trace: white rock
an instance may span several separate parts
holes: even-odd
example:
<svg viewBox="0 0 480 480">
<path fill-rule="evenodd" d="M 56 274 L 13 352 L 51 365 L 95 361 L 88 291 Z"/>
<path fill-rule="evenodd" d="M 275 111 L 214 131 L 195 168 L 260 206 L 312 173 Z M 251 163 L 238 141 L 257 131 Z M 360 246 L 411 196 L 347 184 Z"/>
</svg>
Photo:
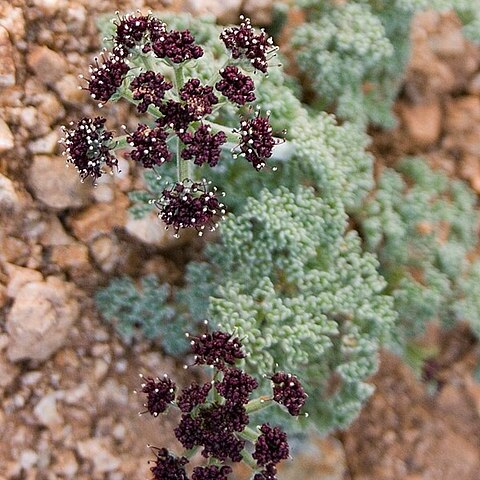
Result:
<svg viewBox="0 0 480 480">
<path fill-rule="evenodd" d="M 13 48 L 10 39 L 8 31 L 4 27 L 0 26 L 0 58 L 2 59 L 0 63 L 0 87 L 7 87 L 15 85 L 15 75 L 16 73 L 14 60 L 13 55 Z"/>
<path fill-rule="evenodd" d="M 14 138 L 12 133 L 9 127 L 4 120 L 0 118 L 0 152 L 11 150 L 14 146 Z"/>
<path fill-rule="evenodd" d="M 59 413 L 57 409 L 56 398 L 56 393 L 52 392 L 43 397 L 36 405 L 33 410 L 34 413 L 38 421 L 43 425 L 47 427 L 52 429 L 63 424 L 63 420 Z"/>
<path fill-rule="evenodd" d="M 4 175 L 0 174 L 0 208 L 3 210 L 18 210 L 20 207 L 20 199 L 16 191 L 12 181 Z"/>
<path fill-rule="evenodd" d="M 43 276 L 39 271 L 6 263 L 6 270 L 9 277 L 9 282 L 7 286 L 7 294 L 10 298 L 14 298 L 18 294 L 19 290 L 29 283 L 36 282 L 43 282 Z"/>
<path fill-rule="evenodd" d="M 215 16 L 221 23 L 232 23 L 237 21 L 242 4 L 242 0 L 187 0 L 184 4 L 184 8 L 195 16 L 209 14 Z"/>
<path fill-rule="evenodd" d="M 51 131 L 49 134 L 34 141 L 29 144 L 29 149 L 31 153 L 36 154 L 50 154 L 54 153 L 58 145 L 59 135 L 57 131 Z"/>
<path fill-rule="evenodd" d="M 35 465 L 36 465 L 38 458 L 38 456 L 35 451 L 28 449 L 23 451 L 22 451 L 20 455 L 20 465 L 26 470 L 30 469 Z"/>
<path fill-rule="evenodd" d="M 25 285 L 19 290 L 11 309 L 7 314 L 6 329 L 10 337 L 7 353 L 9 359 L 15 361 L 26 359 L 44 360 L 51 356 L 55 351 L 63 345 L 71 327 L 79 316 L 79 305 L 75 295 L 75 290 L 73 284 L 62 281 L 54 277 L 49 277 L 46 282 L 32 282 Z"/>
<path fill-rule="evenodd" d="M 66 167 L 63 157 L 55 157 L 43 155 L 36 155 L 29 170 L 28 181 L 35 197 L 51 208 L 58 210 L 70 208 L 78 208 L 87 204 L 91 194 L 91 188 L 85 183 L 82 184 L 76 171 L 72 166 Z"/>
<path fill-rule="evenodd" d="M 110 472 L 116 469 L 120 466 L 120 460 L 111 453 L 108 447 L 108 443 L 106 439 L 98 438 L 93 438 L 83 441 L 77 443 L 77 451 L 81 457 L 90 461 L 93 463 L 95 473 L 101 473 Z"/>
</svg>

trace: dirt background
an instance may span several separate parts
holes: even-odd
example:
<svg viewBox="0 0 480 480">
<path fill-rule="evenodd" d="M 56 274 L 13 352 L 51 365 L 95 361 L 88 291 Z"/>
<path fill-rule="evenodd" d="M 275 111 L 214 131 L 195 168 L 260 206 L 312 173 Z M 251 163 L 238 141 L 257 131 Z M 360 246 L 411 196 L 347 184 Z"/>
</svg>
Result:
<svg viewBox="0 0 480 480">
<path fill-rule="evenodd" d="M 235 21 L 241 11 L 251 16 L 255 23 L 268 23 L 271 2 L 267 0 L 158 2 L 63 0 L 0 1 L 0 479 L 134 480 L 148 478 L 148 461 L 152 456 L 145 444 L 174 445 L 170 432 L 174 419 L 152 422 L 150 418 L 136 415 L 142 404 L 133 392 L 140 372 L 168 373 L 181 380 L 187 377 L 181 363 L 162 356 L 157 346 L 144 342 L 127 348 L 101 320 L 93 307 L 92 293 L 114 275 L 156 273 L 163 280 L 180 283 L 185 263 L 201 249 L 201 241 L 185 239 L 182 245 L 149 221 L 133 221 L 126 216 L 127 193 L 138 184 L 137 174 L 123 161 L 120 173 L 99 182 L 97 189 L 80 183 L 74 170 L 66 168 L 58 145 L 60 126 L 83 115 L 94 115 L 96 107 L 79 87 L 78 74 L 86 71 L 100 45 L 94 19 L 100 12 L 142 10 L 186 9 L 196 14 L 211 11 L 224 22 Z M 428 340 L 440 346 L 442 352 L 432 367 L 430 383 L 420 382 L 410 369 L 389 353 L 383 354 L 380 371 L 372 380 L 378 389 L 355 423 L 346 431 L 324 438 L 313 437 L 282 470 L 280 479 L 359 480 L 476 480 L 480 479 L 480 387 L 473 374 L 480 349 L 467 329 L 460 326 L 446 335 L 432 329 Z M 414 50 L 401 96 L 395 108 L 400 122 L 394 131 L 372 130 L 377 166 L 390 165 L 405 153 L 425 155 L 435 166 L 467 181 L 480 194 L 480 49 L 464 40 L 457 17 L 427 12 L 416 19 L 412 34 Z M 113 105 L 105 114 L 128 126 L 130 113 L 127 106 Z M 240 472 L 237 479 L 249 478 Z"/>
</svg>

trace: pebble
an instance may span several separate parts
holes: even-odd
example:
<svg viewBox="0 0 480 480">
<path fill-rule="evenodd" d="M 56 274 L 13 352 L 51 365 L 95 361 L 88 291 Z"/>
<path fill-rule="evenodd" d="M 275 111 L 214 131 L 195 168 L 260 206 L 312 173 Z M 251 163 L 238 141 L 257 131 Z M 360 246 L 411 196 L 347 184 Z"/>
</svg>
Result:
<svg viewBox="0 0 480 480">
<path fill-rule="evenodd" d="M 13 183 L 10 179 L 0 173 L 0 206 L 2 210 L 10 210 L 14 211 L 20 209 L 20 199 L 17 193 Z"/>
<path fill-rule="evenodd" d="M 207 14 L 215 16 L 220 23 L 233 23 L 238 21 L 238 18 L 242 4 L 242 0 L 185 0 L 184 8 L 194 16 L 198 16 Z"/>
<path fill-rule="evenodd" d="M 402 104 L 400 114 L 406 129 L 411 139 L 416 146 L 423 148 L 428 148 L 437 142 L 441 134 L 442 122 L 442 111 L 439 102 L 431 102 L 433 103 L 413 105 L 407 104 Z"/>
<path fill-rule="evenodd" d="M 15 64 L 13 56 L 13 49 L 8 32 L 5 28 L 0 26 L 0 57 L 2 60 L 0 64 L 0 87 L 7 87 L 15 85 L 15 74 L 16 76 Z"/>
<path fill-rule="evenodd" d="M 11 150 L 14 146 L 14 138 L 12 133 L 9 127 L 5 121 L 0 117 L 0 153 Z"/>
<path fill-rule="evenodd" d="M 36 464 L 38 460 L 38 456 L 36 452 L 32 450 L 28 449 L 23 451 L 22 451 L 20 455 L 20 465 L 26 470 L 30 469 Z"/>
<path fill-rule="evenodd" d="M 78 208 L 88 204 L 91 194 L 91 189 L 87 184 L 80 181 L 75 168 L 70 167 L 66 168 L 64 157 L 59 157 L 43 155 L 36 155 L 28 172 L 28 182 L 35 197 L 49 207 L 56 210 L 63 210 L 69 208 Z"/>
<path fill-rule="evenodd" d="M 73 285 L 54 277 L 49 277 L 46 282 L 32 282 L 25 285 L 19 290 L 11 309 L 7 315 L 6 327 L 10 340 L 7 351 L 8 358 L 12 361 L 16 361 L 24 359 L 45 360 L 63 345 L 71 327 L 77 319 L 79 314 L 79 306 Z"/>
<path fill-rule="evenodd" d="M 79 466 L 74 453 L 70 450 L 63 450 L 56 452 L 56 460 L 53 466 L 53 472 L 58 475 L 68 478 L 73 478 L 77 474 Z"/>
<path fill-rule="evenodd" d="M 107 439 L 99 438 L 92 438 L 87 440 L 78 442 L 77 447 L 77 451 L 81 457 L 90 461 L 93 463 L 94 471 L 96 473 L 103 473 L 110 472 L 117 469 L 120 465 L 120 461 L 111 453 Z"/>
<path fill-rule="evenodd" d="M 32 154 L 53 154 L 58 147 L 59 135 L 57 131 L 51 131 L 49 134 L 34 141 L 29 143 L 29 149 Z"/>
<path fill-rule="evenodd" d="M 63 424 L 63 420 L 58 411 L 57 406 L 56 393 L 52 392 L 43 397 L 34 407 L 33 411 L 38 421 L 43 425 L 51 429 L 54 429 L 59 426 Z"/>
<path fill-rule="evenodd" d="M 29 283 L 36 282 L 43 282 L 43 276 L 39 271 L 19 266 L 12 264 L 7 264 L 7 272 L 9 277 L 9 281 L 7 287 L 7 295 L 11 298 L 15 298 L 23 287 Z"/>
<path fill-rule="evenodd" d="M 63 57 L 58 53 L 45 46 L 35 46 L 27 56 L 27 63 L 40 81 L 47 85 L 53 85 L 65 75 L 67 69 L 67 65 Z"/>
</svg>

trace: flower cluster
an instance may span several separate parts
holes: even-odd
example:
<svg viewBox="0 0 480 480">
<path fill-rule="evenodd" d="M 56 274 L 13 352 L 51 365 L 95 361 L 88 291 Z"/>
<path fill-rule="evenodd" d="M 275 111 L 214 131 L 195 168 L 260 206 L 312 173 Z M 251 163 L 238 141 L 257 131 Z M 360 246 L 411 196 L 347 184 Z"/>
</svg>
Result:
<svg viewBox="0 0 480 480">
<path fill-rule="evenodd" d="M 172 226 L 177 236 L 178 231 L 183 228 L 195 228 L 201 236 L 206 226 L 213 230 L 217 227 L 216 220 L 225 214 L 224 204 L 220 203 L 214 192 L 207 190 L 206 182 L 191 182 L 187 180 L 181 183 L 176 183 L 172 188 L 164 190 L 162 198 L 158 200 L 156 204 L 160 210 L 160 216 L 167 228 Z"/>
<path fill-rule="evenodd" d="M 219 37 L 230 54 L 228 62 L 207 82 L 194 77 L 184 79 L 184 66 L 186 62 L 199 60 L 205 53 L 189 30 L 169 29 L 165 23 L 152 15 L 131 14 L 115 19 L 112 51 L 102 53 L 103 60 L 91 66 L 87 89 L 100 106 L 109 100 L 123 98 L 133 103 L 140 114 L 147 114 L 153 117 L 150 122 L 139 123 L 134 132 L 114 139 L 112 134 L 103 129 L 97 144 L 92 145 L 86 139 L 86 146 L 77 146 L 78 140 L 85 139 L 85 132 L 73 130 L 67 134 L 72 146 L 67 145 L 69 158 L 78 167 L 83 179 L 88 175 L 99 178 L 102 164 L 116 165 L 113 150 L 132 147 L 128 156 L 147 169 L 155 168 L 175 158 L 177 165 L 177 180 L 164 189 L 160 198 L 151 202 L 160 210 L 159 217 L 178 234 L 181 228 L 194 228 L 201 234 L 205 228 L 215 229 L 217 219 L 224 214 L 224 206 L 216 196 L 214 189 L 207 191 L 205 182 L 199 182 L 195 170 L 197 166 L 215 167 L 220 163 L 222 150 L 237 145 L 232 151 L 235 157 L 242 156 L 258 171 L 264 167 L 278 141 L 273 135 L 269 116 L 241 117 L 237 129 L 214 123 L 219 119 L 232 116 L 230 110 L 225 117 L 221 115 L 221 108 L 230 102 L 238 110 L 256 100 L 254 80 L 241 68 L 253 66 L 255 70 L 266 73 L 269 59 L 275 50 L 272 41 L 263 30 L 257 33 L 246 18 L 239 27 L 226 28 Z M 98 120 L 83 119 L 84 123 L 97 124 Z"/>
<path fill-rule="evenodd" d="M 303 404 L 297 392 L 302 388 L 296 377 L 283 373 L 277 373 L 271 378 L 277 392 L 270 397 L 249 398 L 258 386 L 257 380 L 236 366 L 235 362 L 246 357 L 243 346 L 237 337 L 221 330 L 190 338 L 196 365 L 206 365 L 212 367 L 213 374 L 212 381 L 201 385 L 194 383 L 184 388 L 176 395 L 176 385 L 166 376 L 160 379 L 144 378 L 141 391 L 147 395 L 146 409 L 154 416 L 166 411 L 169 405 L 175 405 L 182 413 L 179 423 L 174 429 L 175 436 L 182 446 L 189 451 L 200 449 L 202 457 L 209 460 L 208 466 L 195 466 L 190 477 L 186 470 L 187 458 L 174 456 L 165 449 L 156 449 L 156 457 L 151 468 L 154 480 L 163 480 L 167 478 L 186 480 L 227 480 L 232 468 L 222 462 L 240 462 L 247 458 L 257 480 L 276 480 L 276 465 L 289 457 L 289 447 L 286 433 L 281 428 L 265 423 L 255 429 L 249 427 L 251 413 L 276 401 L 285 406 L 295 403 L 298 407 L 292 414 L 297 416 Z M 298 388 L 292 389 L 290 383 L 285 385 L 284 379 L 293 380 Z M 252 442 L 252 448 L 246 448 L 248 442 Z"/>
<path fill-rule="evenodd" d="M 266 73 L 268 68 L 268 60 L 276 50 L 273 44 L 273 40 L 262 30 L 260 34 L 256 34 L 249 19 L 241 17 L 243 21 L 239 26 L 231 27 L 224 30 L 221 35 L 222 40 L 234 59 L 244 59 L 250 62 L 253 67 L 261 72 Z"/>
<path fill-rule="evenodd" d="M 83 180 L 90 175 L 95 180 L 103 174 L 102 167 L 106 165 L 111 168 L 118 165 L 118 161 L 111 153 L 111 148 L 113 133 L 105 129 L 106 118 L 98 117 L 92 119 L 84 117 L 75 125 L 72 121 L 70 125 L 75 127 L 69 130 L 64 128 L 64 137 L 62 141 L 65 146 L 65 150 L 63 153 L 66 157 L 68 162 L 74 164 Z"/>
</svg>

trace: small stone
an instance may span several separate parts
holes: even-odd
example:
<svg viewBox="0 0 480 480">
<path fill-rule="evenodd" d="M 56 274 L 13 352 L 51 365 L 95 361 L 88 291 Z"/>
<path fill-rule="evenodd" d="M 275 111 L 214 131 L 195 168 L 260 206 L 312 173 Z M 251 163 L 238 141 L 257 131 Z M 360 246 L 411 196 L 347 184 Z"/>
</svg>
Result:
<svg viewBox="0 0 480 480">
<path fill-rule="evenodd" d="M 14 138 L 12 133 L 9 127 L 5 121 L 0 117 L 0 153 L 10 150 L 14 147 Z"/>
<path fill-rule="evenodd" d="M 253 24 L 258 25 L 270 25 L 272 21 L 273 0 L 245 0 L 242 5 L 242 10 L 245 15 L 251 20 Z"/>
<path fill-rule="evenodd" d="M 8 178 L 0 173 L 0 206 L 1 210 L 5 211 L 17 211 L 20 207 L 20 199 L 15 189 L 13 182 Z"/>
<path fill-rule="evenodd" d="M 185 10 L 196 16 L 205 15 L 207 14 L 215 16 L 220 23 L 235 23 L 238 19 L 242 5 L 242 0 L 186 0 L 184 6 Z"/>
<path fill-rule="evenodd" d="M 90 269 L 88 249 L 85 245 L 77 242 L 67 245 L 58 245 L 53 247 L 52 250 L 50 259 L 52 263 L 59 266 L 63 270 L 69 271 L 72 270 L 80 271 Z"/>
<path fill-rule="evenodd" d="M 13 49 L 8 32 L 5 28 L 0 26 L 0 57 L 2 60 L 0 64 L 0 87 L 7 87 L 15 85 L 15 76 L 16 72 L 15 68 L 15 64 L 13 56 Z"/>
<path fill-rule="evenodd" d="M 94 377 L 97 382 L 100 382 L 104 380 L 108 372 L 109 367 L 108 363 L 105 360 L 98 358 L 95 360 L 94 367 Z"/>
<path fill-rule="evenodd" d="M 22 451 L 20 455 L 20 465 L 21 465 L 23 469 L 28 470 L 32 468 L 36 464 L 38 460 L 38 456 L 36 452 L 32 450 L 28 449 L 23 451 Z"/>
<path fill-rule="evenodd" d="M 0 19 L 0 25 L 6 29 L 10 35 L 13 42 L 21 41 L 25 35 L 25 19 L 23 13 L 22 7 L 14 7 L 10 3 L 12 2 L 3 2 L 2 5 Z"/>
<path fill-rule="evenodd" d="M 414 105 L 402 104 L 400 114 L 407 131 L 416 146 L 424 148 L 431 146 L 437 142 L 440 136 L 441 130 L 442 111 L 439 102 L 434 103 Z"/>
<path fill-rule="evenodd" d="M 55 157 L 43 155 L 36 155 L 29 170 L 28 181 L 35 197 L 52 209 L 61 210 L 69 208 L 78 208 L 87 204 L 91 194 L 91 188 L 86 184 L 81 183 L 75 169 L 71 167 L 66 167 L 63 157 Z"/>
<path fill-rule="evenodd" d="M 27 56 L 27 61 L 28 65 L 39 79 L 42 82 L 47 85 L 53 85 L 65 75 L 67 69 L 67 65 L 64 59 L 61 55 L 45 46 L 35 46 Z"/>
<path fill-rule="evenodd" d="M 19 373 L 18 367 L 14 365 L 7 361 L 7 360 L 4 356 L 0 356 L 0 392 L 5 389 L 11 386 L 17 377 Z"/>
<path fill-rule="evenodd" d="M 92 241 L 90 247 L 90 251 L 93 258 L 103 271 L 107 273 L 112 272 L 117 265 L 120 257 L 120 246 L 112 240 L 112 238 L 108 236 L 101 236 Z"/>
<path fill-rule="evenodd" d="M 25 359 L 45 360 L 53 354 L 56 350 L 62 346 L 69 332 L 79 315 L 79 306 L 73 285 L 53 277 L 49 277 L 46 282 L 32 282 L 25 285 L 19 290 L 11 309 L 7 315 L 6 327 L 10 340 L 7 351 L 8 358 L 13 361 Z"/>
<path fill-rule="evenodd" d="M 446 31 L 436 35 L 432 35 L 428 37 L 428 42 L 433 52 L 439 56 L 444 58 L 449 57 L 460 56 L 464 54 L 465 50 L 465 39 L 460 29 Z"/>
<path fill-rule="evenodd" d="M 467 88 L 470 94 L 479 96 L 480 94 L 480 73 L 476 75 L 475 75 L 470 82 Z"/>
<path fill-rule="evenodd" d="M 58 131 L 51 131 L 49 134 L 34 141 L 29 143 L 29 149 L 32 154 L 53 154 L 57 148 L 59 139 Z"/>
<path fill-rule="evenodd" d="M 34 0 L 34 5 L 45 15 L 49 16 L 53 15 L 61 9 L 66 7 L 64 0 Z"/>
<path fill-rule="evenodd" d="M 64 451 L 57 451 L 56 456 L 56 460 L 53 466 L 53 472 L 58 475 L 68 478 L 73 478 L 77 472 L 79 467 L 74 453 L 69 450 Z"/>
<path fill-rule="evenodd" d="M 94 472 L 98 474 L 114 471 L 120 466 L 120 461 L 111 452 L 107 439 L 101 438 L 92 438 L 84 441 L 78 442 L 77 447 L 77 451 L 81 457 L 92 462 L 94 467 Z"/>
<path fill-rule="evenodd" d="M 84 210 L 70 217 L 70 222 L 74 235 L 79 239 L 85 242 L 88 242 L 104 234 L 110 234 L 115 227 L 121 227 L 125 226 L 127 213 L 126 213 L 129 203 L 128 197 L 122 194 L 117 194 L 114 202 L 107 204 L 98 204 L 92 205 Z"/>
<path fill-rule="evenodd" d="M 7 295 L 11 298 L 15 298 L 20 290 L 28 283 L 37 282 L 43 282 L 43 277 L 41 273 L 35 270 L 18 266 L 13 264 L 7 264 L 7 271 L 9 278 L 9 282 L 7 286 Z"/>
<path fill-rule="evenodd" d="M 127 222 L 125 228 L 128 233 L 138 240 L 146 244 L 160 248 L 168 248 L 173 246 L 178 247 L 193 237 L 194 232 L 190 230 L 182 231 L 179 238 L 175 238 L 173 230 L 166 230 L 163 222 L 153 213 L 142 218 L 138 219 L 130 217 Z"/>
<path fill-rule="evenodd" d="M 50 127 L 59 120 L 65 116 L 65 111 L 61 103 L 53 93 L 48 92 L 41 95 L 41 101 L 38 106 L 37 109 L 41 116 L 46 126 Z M 57 136 L 59 136 L 59 132 L 57 132 Z"/>
<path fill-rule="evenodd" d="M 39 422 L 50 429 L 55 429 L 63 424 L 63 420 L 59 413 L 57 409 L 56 398 L 55 391 L 44 396 L 36 405 L 33 410 L 36 417 Z"/>
<path fill-rule="evenodd" d="M 78 106 L 84 104 L 87 99 L 89 98 L 86 90 L 81 89 L 78 77 L 70 74 L 63 77 L 55 83 L 55 89 L 58 94 L 63 101 L 72 105 L 76 105 Z"/>
</svg>

